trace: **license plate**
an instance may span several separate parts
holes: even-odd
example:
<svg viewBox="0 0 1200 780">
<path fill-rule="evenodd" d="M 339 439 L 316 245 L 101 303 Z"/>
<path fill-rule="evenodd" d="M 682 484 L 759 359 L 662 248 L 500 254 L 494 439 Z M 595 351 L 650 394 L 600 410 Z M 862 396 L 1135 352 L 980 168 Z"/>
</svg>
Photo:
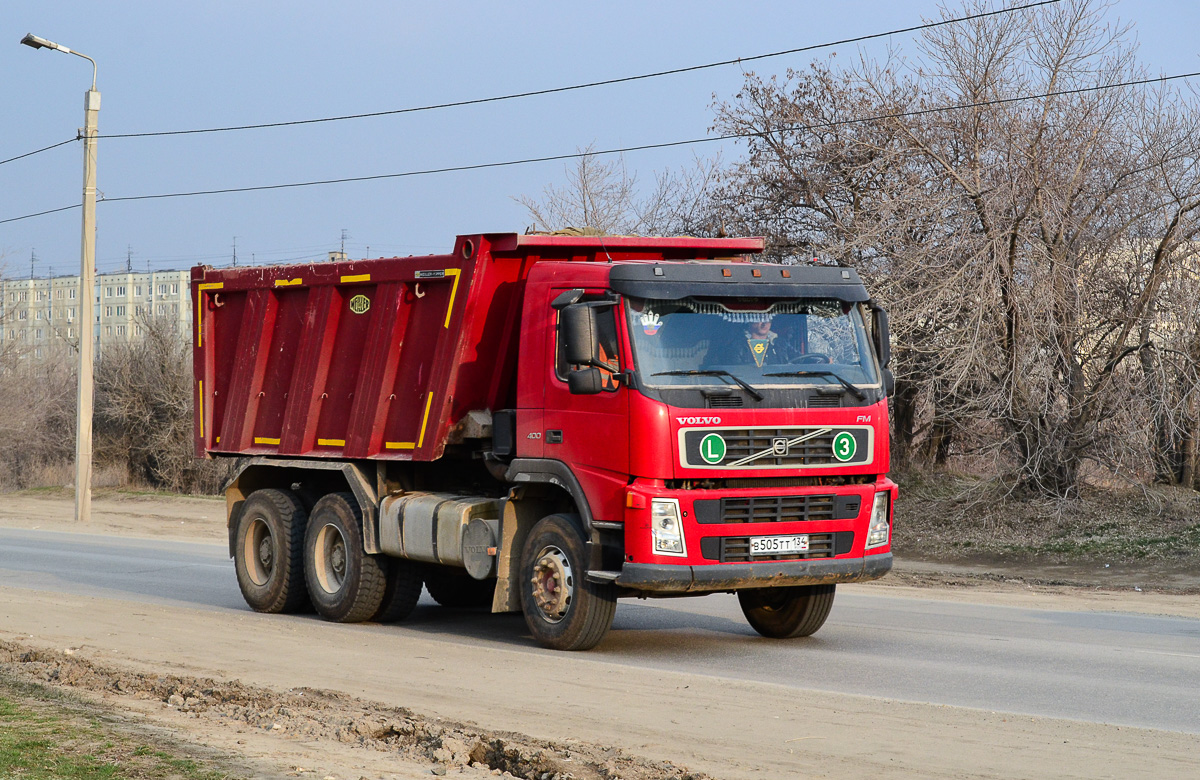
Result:
<svg viewBox="0 0 1200 780">
<path fill-rule="evenodd" d="M 769 555 L 799 552 L 806 552 L 809 548 L 809 535 L 792 535 L 784 536 L 750 537 L 750 555 Z"/>
</svg>

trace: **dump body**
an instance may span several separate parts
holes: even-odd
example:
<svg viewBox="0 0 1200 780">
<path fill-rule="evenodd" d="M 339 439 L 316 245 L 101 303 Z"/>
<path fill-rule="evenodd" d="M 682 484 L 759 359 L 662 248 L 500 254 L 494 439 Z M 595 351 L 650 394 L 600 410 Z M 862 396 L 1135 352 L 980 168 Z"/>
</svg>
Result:
<svg viewBox="0 0 1200 780">
<path fill-rule="evenodd" d="M 527 264 L 518 258 L 498 259 L 478 250 L 482 237 L 459 239 L 452 254 L 261 268 L 193 269 L 197 332 L 195 356 L 198 454 L 264 454 L 326 458 L 434 460 L 442 456 L 450 426 L 472 408 L 500 408 L 510 401 L 519 313 L 519 288 Z"/>
<path fill-rule="evenodd" d="M 197 455 L 273 455 L 299 457 L 433 461 L 441 457 L 453 426 L 465 420 L 468 411 L 512 408 L 524 280 L 533 264 L 549 259 L 609 262 L 592 239 L 501 234 L 459 237 L 451 254 L 294 265 L 216 269 L 202 265 L 192 269 L 192 292 L 196 326 L 194 360 Z M 720 241 L 688 239 L 609 239 L 613 258 L 650 260 L 714 256 L 757 250 L 762 243 L 739 239 Z"/>
</svg>

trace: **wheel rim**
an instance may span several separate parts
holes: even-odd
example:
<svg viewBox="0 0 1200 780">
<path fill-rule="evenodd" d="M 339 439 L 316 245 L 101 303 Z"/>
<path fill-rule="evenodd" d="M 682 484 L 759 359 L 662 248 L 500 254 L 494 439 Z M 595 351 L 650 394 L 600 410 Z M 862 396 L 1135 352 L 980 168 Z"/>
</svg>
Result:
<svg viewBox="0 0 1200 780">
<path fill-rule="evenodd" d="M 275 555 L 275 546 L 273 536 L 268 525 L 260 518 L 254 518 L 245 536 L 243 558 L 246 564 L 247 574 L 252 582 L 258 586 L 266 585 L 273 571 Z"/>
<path fill-rule="evenodd" d="M 564 619 L 570 609 L 574 593 L 574 578 L 572 566 L 566 554 L 556 546 L 547 546 L 538 554 L 531 576 L 532 591 L 534 602 L 541 617 L 548 622 L 557 623 Z"/>
<path fill-rule="evenodd" d="M 765 589 L 770 591 L 760 596 L 758 608 L 768 613 L 783 612 L 792 602 L 792 596 L 783 589 Z"/>
<path fill-rule="evenodd" d="M 343 536 L 338 528 L 330 523 L 320 529 L 316 538 L 314 561 L 316 577 L 321 588 L 326 592 L 332 594 L 337 593 L 341 588 L 346 576 L 347 563 L 346 544 Z"/>
</svg>

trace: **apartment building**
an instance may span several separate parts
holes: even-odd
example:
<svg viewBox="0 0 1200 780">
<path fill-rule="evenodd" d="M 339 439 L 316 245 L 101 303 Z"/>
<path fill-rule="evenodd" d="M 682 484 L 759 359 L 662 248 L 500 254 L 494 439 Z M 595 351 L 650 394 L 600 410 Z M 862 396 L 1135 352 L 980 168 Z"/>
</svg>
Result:
<svg viewBox="0 0 1200 780">
<path fill-rule="evenodd" d="M 64 350 L 73 351 L 84 328 L 79 321 L 80 301 L 80 276 L 59 276 L 50 278 L 0 279 L 0 350 L 34 358 L 47 357 Z M 133 342 L 144 336 L 146 323 L 152 318 L 158 321 L 166 320 L 185 333 L 192 320 L 189 302 L 189 270 L 139 273 L 123 272 L 98 275 L 93 295 L 95 319 L 90 329 L 99 356 L 107 346 Z"/>
</svg>

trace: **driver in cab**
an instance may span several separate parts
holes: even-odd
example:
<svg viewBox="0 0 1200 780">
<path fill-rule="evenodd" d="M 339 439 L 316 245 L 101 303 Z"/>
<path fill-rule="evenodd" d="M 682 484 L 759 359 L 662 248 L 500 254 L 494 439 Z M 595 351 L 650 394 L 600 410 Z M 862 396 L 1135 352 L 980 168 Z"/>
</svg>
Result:
<svg viewBox="0 0 1200 780">
<path fill-rule="evenodd" d="M 817 353 L 808 355 L 802 334 L 787 331 L 779 332 L 773 329 L 773 316 L 764 314 L 761 318 L 750 321 L 726 338 L 712 353 L 712 357 L 706 360 L 706 364 L 739 365 L 748 365 L 752 362 L 756 367 L 789 365 L 800 363 L 829 363 L 828 357 Z M 785 325 L 789 318 L 784 317 Z"/>
</svg>

